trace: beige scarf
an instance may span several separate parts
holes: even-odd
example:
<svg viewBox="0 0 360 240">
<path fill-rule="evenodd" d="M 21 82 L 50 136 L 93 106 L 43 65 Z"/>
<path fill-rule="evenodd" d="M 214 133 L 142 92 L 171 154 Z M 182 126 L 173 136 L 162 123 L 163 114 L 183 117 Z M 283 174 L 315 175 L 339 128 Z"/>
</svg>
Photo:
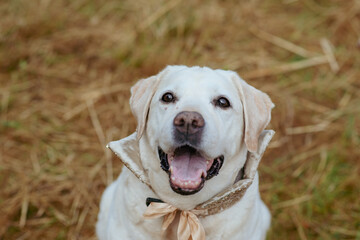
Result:
<svg viewBox="0 0 360 240">
<path fill-rule="evenodd" d="M 162 228 L 163 234 L 175 218 L 178 211 L 180 214 L 179 224 L 177 234 L 178 240 L 205 240 L 205 232 L 198 218 L 210 215 L 216 214 L 232 206 L 242 198 L 253 181 L 257 171 L 258 165 L 265 150 L 274 134 L 274 130 L 264 130 L 259 138 L 259 145 L 257 153 L 248 152 L 247 159 L 244 168 L 243 178 L 237 181 L 233 184 L 207 201 L 197 206 L 191 211 L 181 210 L 167 203 L 159 203 L 151 202 L 144 214 L 144 218 L 157 218 L 164 217 Z M 120 158 L 123 163 L 139 180 L 145 184 L 153 191 L 149 179 L 141 164 L 138 141 L 136 139 L 136 133 L 120 140 L 111 142 L 106 146 L 110 149 Z"/>
</svg>

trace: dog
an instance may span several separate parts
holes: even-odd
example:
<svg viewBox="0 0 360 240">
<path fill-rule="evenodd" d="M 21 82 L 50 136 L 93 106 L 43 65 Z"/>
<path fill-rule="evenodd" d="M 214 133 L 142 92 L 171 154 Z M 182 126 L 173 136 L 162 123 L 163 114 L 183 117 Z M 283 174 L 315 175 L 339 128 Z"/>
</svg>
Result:
<svg viewBox="0 0 360 240">
<path fill-rule="evenodd" d="M 191 212 L 205 202 L 214 200 L 214 196 L 225 191 L 241 179 L 248 180 L 246 189 L 241 192 L 241 197 L 231 203 L 214 207 L 215 213 L 202 215 L 196 218 L 207 239 L 212 240 L 218 239 L 235 240 L 265 239 L 271 221 L 270 212 L 260 198 L 257 168 L 257 163 L 250 168 L 249 156 L 256 156 L 260 159 L 273 133 L 263 131 L 271 120 L 271 110 L 274 106 L 268 95 L 249 85 L 234 72 L 226 70 L 214 70 L 207 67 L 168 66 L 155 76 L 138 81 L 131 89 L 130 107 L 137 121 L 137 131 L 125 139 L 110 143 L 109 147 L 123 160 L 125 166 L 118 179 L 105 190 L 101 200 L 96 231 L 99 239 L 135 239 L 179 239 L 179 216 L 175 217 L 173 222 L 169 224 L 166 230 L 162 229 L 163 217 L 148 219 L 143 216 L 147 209 L 145 202 L 148 199 L 166 203 L 180 211 Z M 252 171 L 252 177 L 248 179 L 243 178 Z M 271 135 L 264 140 L 265 135 Z"/>
</svg>

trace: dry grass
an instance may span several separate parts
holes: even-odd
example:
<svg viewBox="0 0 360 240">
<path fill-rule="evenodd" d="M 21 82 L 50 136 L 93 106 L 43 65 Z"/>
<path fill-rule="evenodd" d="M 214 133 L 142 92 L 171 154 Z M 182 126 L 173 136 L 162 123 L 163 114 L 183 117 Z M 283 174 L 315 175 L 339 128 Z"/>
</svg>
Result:
<svg viewBox="0 0 360 240">
<path fill-rule="evenodd" d="M 137 1 L 67 0 L 13 0 L 0 3 L 0 204 L 0 239 L 93 239 L 100 195 L 105 187 L 121 172 L 121 163 L 104 148 L 106 142 L 124 137 L 134 131 L 135 125 L 128 103 L 130 86 L 138 79 L 155 73 L 168 64 L 205 65 L 212 67 L 236 70 L 253 85 L 269 93 L 276 105 L 271 126 L 277 133 L 261 164 L 261 193 L 273 215 L 272 226 L 267 239 L 360 239 L 360 146 L 360 0 L 347 0 L 217 1 L 141 0 Z"/>
</svg>

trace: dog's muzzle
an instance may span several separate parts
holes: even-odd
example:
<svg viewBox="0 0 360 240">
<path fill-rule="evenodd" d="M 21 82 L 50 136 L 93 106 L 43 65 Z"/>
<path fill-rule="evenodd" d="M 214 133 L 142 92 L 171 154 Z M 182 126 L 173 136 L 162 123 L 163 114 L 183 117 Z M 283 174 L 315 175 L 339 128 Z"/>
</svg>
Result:
<svg viewBox="0 0 360 240">
<path fill-rule="evenodd" d="M 173 135 L 176 146 L 174 151 L 166 154 L 159 146 L 158 151 L 161 167 L 161 168 L 169 174 L 170 187 L 176 192 L 183 195 L 187 195 L 194 194 L 203 188 L 205 181 L 210 179 L 219 173 L 219 171 L 222 166 L 224 159 L 223 155 L 220 156 L 214 159 L 207 159 L 201 154 L 197 147 L 200 145 L 203 131 L 205 125 L 205 121 L 199 112 L 180 112 L 174 119 L 173 123 L 174 129 L 174 135 Z"/>
</svg>

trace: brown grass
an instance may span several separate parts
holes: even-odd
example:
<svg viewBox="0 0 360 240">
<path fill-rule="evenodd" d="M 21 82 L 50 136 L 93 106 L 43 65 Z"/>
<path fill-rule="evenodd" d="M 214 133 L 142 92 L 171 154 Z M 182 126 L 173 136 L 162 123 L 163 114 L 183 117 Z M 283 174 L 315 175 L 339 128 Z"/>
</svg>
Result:
<svg viewBox="0 0 360 240">
<path fill-rule="evenodd" d="M 104 148 L 108 141 L 123 138 L 135 130 L 135 123 L 128 104 L 130 86 L 138 79 L 156 73 L 168 64 L 205 65 L 210 67 L 236 70 L 253 85 L 268 93 L 276 104 L 270 128 L 275 129 L 277 133 L 262 162 L 260 169 L 262 197 L 271 210 L 273 218 L 269 239 L 360 239 L 360 146 L 360 2 L 356 0 L 215 1 L 141 0 L 137 1 L 93 0 L 60 1 L 38 0 L 13 0 L 0 3 L 0 204 L 0 239 L 93 239 L 99 201 L 103 190 L 121 171 L 121 162 Z"/>
</svg>

